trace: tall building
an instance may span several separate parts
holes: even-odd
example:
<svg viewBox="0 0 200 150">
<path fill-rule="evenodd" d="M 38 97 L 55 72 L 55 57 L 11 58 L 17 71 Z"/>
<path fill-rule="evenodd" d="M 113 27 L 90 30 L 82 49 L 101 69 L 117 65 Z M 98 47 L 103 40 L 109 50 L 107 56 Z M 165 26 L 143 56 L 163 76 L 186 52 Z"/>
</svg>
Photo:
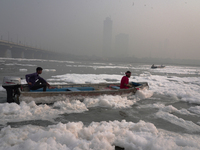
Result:
<svg viewBox="0 0 200 150">
<path fill-rule="evenodd" d="M 115 36 L 115 56 L 120 57 L 126 57 L 128 56 L 129 44 L 129 35 L 127 34 L 121 33 Z"/>
<path fill-rule="evenodd" d="M 111 18 L 107 17 L 104 21 L 103 32 L 103 50 L 102 55 L 105 57 L 110 57 L 111 55 L 111 51 L 112 47 L 111 49 L 112 41 L 112 22 Z"/>
</svg>

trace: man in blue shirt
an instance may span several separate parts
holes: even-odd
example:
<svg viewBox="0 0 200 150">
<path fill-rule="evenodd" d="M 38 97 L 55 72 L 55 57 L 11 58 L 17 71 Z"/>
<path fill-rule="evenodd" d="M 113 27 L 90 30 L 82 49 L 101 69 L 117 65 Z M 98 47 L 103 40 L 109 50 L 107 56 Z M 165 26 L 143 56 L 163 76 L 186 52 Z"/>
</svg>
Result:
<svg viewBox="0 0 200 150">
<path fill-rule="evenodd" d="M 28 74 L 24 77 L 26 77 L 26 80 L 28 84 L 30 90 L 36 90 L 40 88 L 43 88 L 43 91 L 46 91 L 46 87 L 48 86 L 48 88 L 52 88 L 47 82 L 47 81 L 43 79 L 43 78 L 38 75 L 41 74 L 43 69 L 41 67 L 37 67 L 36 69 L 36 73 Z"/>
</svg>

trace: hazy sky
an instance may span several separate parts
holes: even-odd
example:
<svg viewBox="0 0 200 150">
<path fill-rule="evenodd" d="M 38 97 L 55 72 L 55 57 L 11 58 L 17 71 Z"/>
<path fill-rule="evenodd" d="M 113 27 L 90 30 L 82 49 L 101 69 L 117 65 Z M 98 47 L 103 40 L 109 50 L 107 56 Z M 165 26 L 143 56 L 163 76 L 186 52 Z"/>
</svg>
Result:
<svg viewBox="0 0 200 150">
<path fill-rule="evenodd" d="M 17 43 L 17 40 L 30 46 L 35 46 L 47 49 L 67 52 L 75 54 L 98 55 L 102 54 L 103 21 L 109 16 L 113 22 L 113 47 L 112 53 L 114 53 L 114 46 L 115 36 L 120 33 L 124 33 L 129 35 L 129 56 L 144 57 L 178 58 L 199 59 L 200 53 L 200 0 L 0 0 L 0 37 L 6 40 L 12 41 Z"/>
</svg>

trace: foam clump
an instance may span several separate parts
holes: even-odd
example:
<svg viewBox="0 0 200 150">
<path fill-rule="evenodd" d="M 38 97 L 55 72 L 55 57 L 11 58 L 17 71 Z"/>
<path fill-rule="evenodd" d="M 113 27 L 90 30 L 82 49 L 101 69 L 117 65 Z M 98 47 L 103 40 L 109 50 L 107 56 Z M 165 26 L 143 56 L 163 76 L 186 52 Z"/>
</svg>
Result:
<svg viewBox="0 0 200 150">
<path fill-rule="evenodd" d="M 200 149 L 199 139 L 197 135 L 191 135 L 185 134 L 179 135 L 175 133 L 169 133 L 162 130 L 159 131 L 152 123 L 141 121 L 137 123 L 129 122 L 122 120 L 123 121 L 96 122 L 92 122 L 89 126 L 85 126 L 82 122 L 70 122 L 66 124 L 60 123 L 43 128 L 36 126 L 27 125 L 19 128 L 4 127 L 0 132 L 0 149 L 11 149 L 15 150 L 36 149 L 41 149 L 46 150 L 51 149 L 58 150 L 69 150 L 73 149 L 78 150 L 89 150 L 87 149 L 96 150 L 114 150 L 116 146 L 122 147 L 127 150 L 138 149 L 145 150 L 152 149 L 156 150 L 165 149 Z"/>
<path fill-rule="evenodd" d="M 59 95 L 61 96 L 36 98 L 27 97 L 21 98 L 22 100 L 19 105 L 18 105 L 14 103 L 8 104 L 10 103 L 4 103 L 0 104 L 0 120 L 2 123 L 6 123 L 11 121 L 13 122 L 17 122 L 27 120 L 40 120 L 38 119 L 47 120 L 51 120 L 61 114 L 68 113 L 66 114 L 75 113 L 81 113 L 85 111 L 88 111 L 88 108 L 97 107 L 102 107 L 115 109 L 118 108 L 130 108 L 135 102 L 136 104 L 136 98 L 130 100 L 127 96 L 123 97 L 118 95 L 114 96 L 110 95 L 104 95 L 96 97 L 87 97 L 83 98 L 83 102 L 81 102 L 75 98 L 70 99 L 70 98 L 63 95 Z M 45 105 L 47 104 L 36 105 L 36 102 L 41 100 L 44 102 L 54 102 L 53 105 Z M 24 100 L 28 101 L 26 102 L 22 101 Z"/>
<path fill-rule="evenodd" d="M 87 107 L 82 103 L 80 101 L 76 100 L 72 100 L 71 102 L 68 100 L 64 101 L 59 101 L 54 103 L 53 106 L 53 107 L 60 108 L 61 112 L 62 110 L 68 113 L 74 113 L 72 112 L 80 113 L 84 111 L 88 111 Z"/>
<path fill-rule="evenodd" d="M 141 82 L 139 81 L 148 82 L 149 86 L 149 91 L 151 91 L 156 94 L 169 96 L 173 98 L 175 101 L 179 101 L 179 100 L 187 102 L 192 103 L 200 104 L 199 96 L 200 98 L 199 87 L 200 83 L 199 82 L 199 78 L 197 77 L 183 77 L 171 76 L 171 78 L 166 77 L 168 76 L 163 76 L 155 75 L 147 76 L 147 74 L 140 74 L 140 76 L 135 76 L 134 78 L 135 82 Z M 139 95 L 141 96 L 144 95 L 140 93 Z"/>
<path fill-rule="evenodd" d="M 51 109 L 49 106 L 45 105 L 37 105 L 33 102 L 28 103 L 28 104 L 24 102 L 21 102 L 20 105 L 19 105 L 15 103 L 4 103 L 0 104 L 0 121 L 3 125 L 3 123 L 12 122 L 17 122 L 25 120 L 41 119 L 45 119 L 44 120 L 49 118 L 50 119 L 49 115 L 51 114 L 52 116 L 56 114 L 56 112 L 50 111 Z"/>
<path fill-rule="evenodd" d="M 200 131 L 200 126 L 196 124 L 191 121 L 188 121 L 178 117 L 174 115 L 167 112 L 161 111 L 160 111 L 156 113 L 156 117 L 162 118 L 162 119 L 167 121 L 171 123 L 181 127 L 191 133 L 198 132 Z"/>
<path fill-rule="evenodd" d="M 58 116 L 59 114 L 70 113 L 80 113 L 88 110 L 85 106 L 84 104 L 79 101 L 75 101 L 70 102 L 66 100 L 67 101 L 62 101 L 54 103 L 53 107 L 45 104 L 41 105 L 36 105 L 34 101 L 33 101 L 29 103 L 21 102 L 20 105 L 19 105 L 15 103 L 4 103 L 0 104 L 0 120 L 1 124 L 4 124 L 8 122 L 18 122 L 26 120 L 50 120 L 50 121 L 54 118 Z"/>
<path fill-rule="evenodd" d="M 149 90 L 145 90 L 147 89 L 143 90 L 138 90 L 135 95 L 137 97 L 141 99 L 145 99 L 149 98 L 153 96 L 153 91 Z"/>
<path fill-rule="evenodd" d="M 95 98 L 85 98 L 83 102 L 86 106 L 88 108 L 93 107 L 97 107 L 97 106 L 101 107 L 114 108 L 125 108 L 130 107 L 136 102 L 133 100 L 128 100 L 127 97 L 123 97 L 118 95 L 117 96 L 107 95 L 103 95 Z"/>
<path fill-rule="evenodd" d="M 200 115 L 200 106 L 196 106 L 194 107 L 190 107 L 189 110 L 190 111 L 196 114 Z"/>
</svg>

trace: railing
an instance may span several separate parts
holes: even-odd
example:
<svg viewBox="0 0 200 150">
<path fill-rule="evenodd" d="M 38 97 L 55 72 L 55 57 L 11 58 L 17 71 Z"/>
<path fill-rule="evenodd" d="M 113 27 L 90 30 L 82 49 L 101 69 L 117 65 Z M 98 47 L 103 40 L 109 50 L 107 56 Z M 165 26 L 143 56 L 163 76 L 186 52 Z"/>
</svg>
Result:
<svg viewBox="0 0 200 150">
<path fill-rule="evenodd" d="M 16 47 L 26 49 L 31 49 L 44 51 L 48 52 L 52 52 L 51 51 L 44 49 L 34 47 L 30 46 L 28 46 L 21 44 L 8 41 L 0 40 L 0 45 L 4 45 L 12 47 Z"/>
</svg>

